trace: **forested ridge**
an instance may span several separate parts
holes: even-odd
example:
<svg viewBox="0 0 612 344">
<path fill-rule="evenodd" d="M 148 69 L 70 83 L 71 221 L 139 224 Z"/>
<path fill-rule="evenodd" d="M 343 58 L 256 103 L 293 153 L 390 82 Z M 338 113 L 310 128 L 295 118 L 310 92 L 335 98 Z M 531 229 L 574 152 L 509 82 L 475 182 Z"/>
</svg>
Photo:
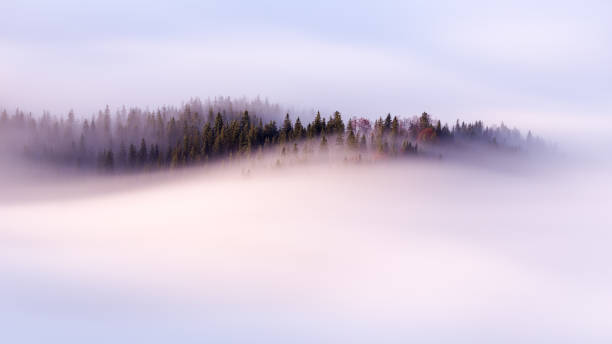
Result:
<svg viewBox="0 0 612 344">
<path fill-rule="evenodd" d="M 152 111 L 135 108 L 128 110 L 124 108 L 112 114 L 108 106 L 91 118 L 79 118 L 71 111 L 65 116 L 55 116 L 45 113 L 40 117 L 18 110 L 11 114 L 4 110 L 0 115 L 0 132 L 5 146 L 12 150 L 19 150 L 27 157 L 49 163 L 103 171 L 133 171 L 172 168 L 209 163 L 217 160 L 254 157 L 274 148 L 280 155 L 295 154 L 321 154 L 340 147 L 348 154 L 372 154 L 376 156 L 413 156 L 422 153 L 425 147 L 457 145 L 462 142 L 474 142 L 489 146 L 516 150 L 542 142 L 529 134 L 523 137 L 519 131 L 505 126 L 486 127 L 481 121 L 469 123 L 457 121 L 451 126 L 433 118 L 426 113 L 409 118 L 401 118 L 387 114 L 374 121 L 361 117 L 344 118 L 337 110 L 327 118 L 318 111 L 313 120 L 306 122 L 287 113 L 283 120 L 278 106 L 258 101 L 238 101 L 223 98 L 203 103 L 196 98 L 180 108 L 162 108 Z"/>
</svg>

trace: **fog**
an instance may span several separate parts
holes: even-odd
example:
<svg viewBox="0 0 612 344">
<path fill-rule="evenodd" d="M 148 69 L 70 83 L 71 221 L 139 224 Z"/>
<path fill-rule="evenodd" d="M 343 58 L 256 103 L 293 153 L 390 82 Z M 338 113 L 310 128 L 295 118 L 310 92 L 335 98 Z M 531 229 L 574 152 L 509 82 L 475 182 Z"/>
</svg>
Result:
<svg viewBox="0 0 612 344">
<path fill-rule="evenodd" d="M 0 341 L 10 343 L 60 342 L 65 343 L 193 343 L 288 343 L 311 342 L 398 343 L 608 343 L 612 338 L 612 271 L 609 267 L 612 217 L 609 212 L 610 165 L 598 159 L 578 164 L 572 155 L 495 158 L 479 155 L 470 160 L 409 159 L 356 163 L 333 160 L 279 165 L 272 159 L 142 175 L 88 176 L 57 171 L 54 175 L 38 166 L 35 173 L 21 161 L 2 165 L 3 196 L 0 203 Z"/>
<path fill-rule="evenodd" d="M 0 179 L 0 343 L 584 343 L 612 343 L 611 175 L 612 1 L 396 1 L 235 1 L 1 0 L 0 5 Z M 344 131 L 328 132 L 317 129 L 280 152 L 287 136 L 273 126 L 249 138 L 253 151 L 240 134 L 226 141 L 223 122 L 212 131 L 204 130 L 218 112 L 229 127 L 247 111 L 256 119 L 281 121 L 286 113 L 307 123 L 320 111 L 324 120 L 338 109 L 345 119 L 375 119 L 390 113 L 400 119 L 416 119 L 423 111 L 451 126 L 454 142 L 420 134 L 436 125 L 398 127 L 402 141 L 387 130 L 355 132 L 367 141 L 367 148 L 348 152 L 335 146 Z M 475 143 L 470 141 L 476 120 L 489 126 Z M 453 130 L 457 118 L 467 122 L 468 130 Z M 249 133 L 242 124 L 232 133 Z"/>
<path fill-rule="evenodd" d="M 444 121 L 483 119 L 494 122 L 516 120 L 516 116 L 544 121 L 603 116 L 610 112 L 611 45 L 610 3 L 605 1 L 499 1 L 494 4 L 481 0 L 459 1 L 291 1 L 267 0 L 262 2 L 177 0 L 172 2 L 148 1 L 91 0 L 84 7 L 73 0 L 4 0 L 0 5 L 5 24 L 0 27 L 0 73 L 3 83 L 0 94 L 0 108 L 28 107 L 24 110 L 39 113 L 46 109 L 55 114 L 67 113 L 71 109 L 89 115 L 108 104 L 112 108 L 177 104 L 189 96 L 228 95 L 232 97 L 266 95 L 273 96 L 273 101 L 308 108 L 315 103 L 323 113 L 341 109 L 351 115 L 395 113 L 399 115 L 413 115 L 425 110 Z M 413 108 L 417 113 L 400 113 Z"/>
</svg>

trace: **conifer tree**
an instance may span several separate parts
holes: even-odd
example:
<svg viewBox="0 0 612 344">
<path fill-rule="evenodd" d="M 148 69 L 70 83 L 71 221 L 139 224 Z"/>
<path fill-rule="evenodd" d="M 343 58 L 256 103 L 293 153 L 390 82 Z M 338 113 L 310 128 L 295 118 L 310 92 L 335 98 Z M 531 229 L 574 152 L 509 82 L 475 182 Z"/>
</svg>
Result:
<svg viewBox="0 0 612 344">
<path fill-rule="evenodd" d="M 289 141 L 292 139 L 293 129 L 291 121 L 289 117 L 289 114 L 286 114 L 280 133 L 280 140 L 281 144 Z"/>
<path fill-rule="evenodd" d="M 221 113 L 217 113 L 215 120 L 214 127 L 214 133 L 217 137 L 219 135 L 221 131 L 224 126 L 224 122 Z"/>
<path fill-rule="evenodd" d="M 419 125 L 421 130 L 424 129 L 431 127 L 431 120 L 429 115 L 427 112 L 423 112 L 419 119 Z"/>
<path fill-rule="evenodd" d="M 176 142 L 178 138 L 178 131 L 175 119 L 172 117 L 168 125 L 168 140 L 169 144 L 174 145 Z"/>
<path fill-rule="evenodd" d="M 354 133 L 353 126 L 351 122 L 350 120 L 348 123 L 347 131 L 348 131 L 347 143 L 350 149 L 356 149 L 358 146 L 358 142 L 356 137 Z"/>
<path fill-rule="evenodd" d="M 138 164 L 140 167 L 144 166 L 147 160 L 148 155 L 147 153 L 147 149 L 146 142 L 144 138 L 141 139 L 140 148 L 138 152 Z"/>
<path fill-rule="evenodd" d="M 303 126 L 301 122 L 299 116 L 296 120 L 294 127 L 294 136 L 296 140 L 302 140 L 305 136 L 305 131 Z"/>
<path fill-rule="evenodd" d="M 383 132 L 384 134 L 388 133 L 391 129 L 392 121 L 391 116 L 392 115 L 388 114 L 385 119 L 384 121 L 383 128 Z"/>
<path fill-rule="evenodd" d="M 224 153 L 223 143 L 224 141 L 224 129 L 222 126 L 221 129 L 219 133 L 216 137 L 212 148 L 212 154 L 215 156 L 219 156 Z"/>
<path fill-rule="evenodd" d="M 344 134 L 345 130 L 345 126 L 340 113 L 341 112 L 335 111 L 333 119 L 333 122 L 334 132 L 342 134 Z"/>
<path fill-rule="evenodd" d="M 317 112 L 317 113 L 314 120 L 313 127 L 314 133 L 316 136 L 320 135 L 323 129 L 324 129 L 323 122 L 322 123 L 320 112 Z"/>
<path fill-rule="evenodd" d="M 399 136 L 400 132 L 399 120 L 398 120 L 397 116 L 394 116 L 392 121 L 391 124 L 391 134 L 393 138 L 397 138 Z"/>
<path fill-rule="evenodd" d="M 250 119 L 248 111 L 244 111 L 244 112 L 241 118 L 240 125 L 241 130 L 248 130 L 250 125 Z"/>
</svg>

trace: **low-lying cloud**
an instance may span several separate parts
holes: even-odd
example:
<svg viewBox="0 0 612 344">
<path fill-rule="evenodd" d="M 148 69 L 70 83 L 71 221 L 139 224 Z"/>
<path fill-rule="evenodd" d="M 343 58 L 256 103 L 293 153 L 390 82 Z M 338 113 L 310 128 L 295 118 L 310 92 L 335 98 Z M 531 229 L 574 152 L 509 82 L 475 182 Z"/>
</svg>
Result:
<svg viewBox="0 0 612 344">
<path fill-rule="evenodd" d="M 409 159 L 357 165 L 344 163 L 277 166 L 272 162 L 250 167 L 248 176 L 240 163 L 206 170 L 192 169 L 169 174 L 78 179 L 56 186 L 60 190 L 71 184 L 73 191 L 104 185 L 95 192 L 54 199 L 34 197 L 0 205 L 0 263 L 2 302 L 0 317 L 7 326 L 1 335 L 5 341 L 26 343 L 44 340 L 67 342 L 200 342 L 369 342 L 398 343 L 406 341 L 472 343 L 509 342 L 564 342 L 603 343 L 611 340 L 612 276 L 608 267 L 611 218 L 607 213 L 605 187 L 610 185 L 608 170 L 573 167 L 522 165 L 521 169 L 489 168 L 446 161 Z M 19 176 L 13 182 L 36 184 L 36 179 Z"/>
</svg>

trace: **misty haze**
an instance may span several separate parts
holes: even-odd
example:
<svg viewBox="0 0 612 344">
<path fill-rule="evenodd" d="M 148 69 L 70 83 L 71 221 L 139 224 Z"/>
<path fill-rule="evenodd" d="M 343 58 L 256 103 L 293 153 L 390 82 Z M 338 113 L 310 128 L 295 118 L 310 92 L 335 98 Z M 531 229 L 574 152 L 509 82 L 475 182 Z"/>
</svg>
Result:
<svg viewBox="0 0 612 344">
<path fill-rule="evenodd" d="M 594 1 L 584 4 L 515 1 L 492 4 L 479 1 L 432 3 L 383 1 L 373 4 L 340 0 L 317 4 L 302 2 L 192 2 L 95 1 L 85 6 L 69 1 L 9 1 L 0 5 L 6 24 L 0 26 L 0 320 L 0 343 L 612 343 L 612 210 L 611 67 L 609 4 Z"/>
</svg>

